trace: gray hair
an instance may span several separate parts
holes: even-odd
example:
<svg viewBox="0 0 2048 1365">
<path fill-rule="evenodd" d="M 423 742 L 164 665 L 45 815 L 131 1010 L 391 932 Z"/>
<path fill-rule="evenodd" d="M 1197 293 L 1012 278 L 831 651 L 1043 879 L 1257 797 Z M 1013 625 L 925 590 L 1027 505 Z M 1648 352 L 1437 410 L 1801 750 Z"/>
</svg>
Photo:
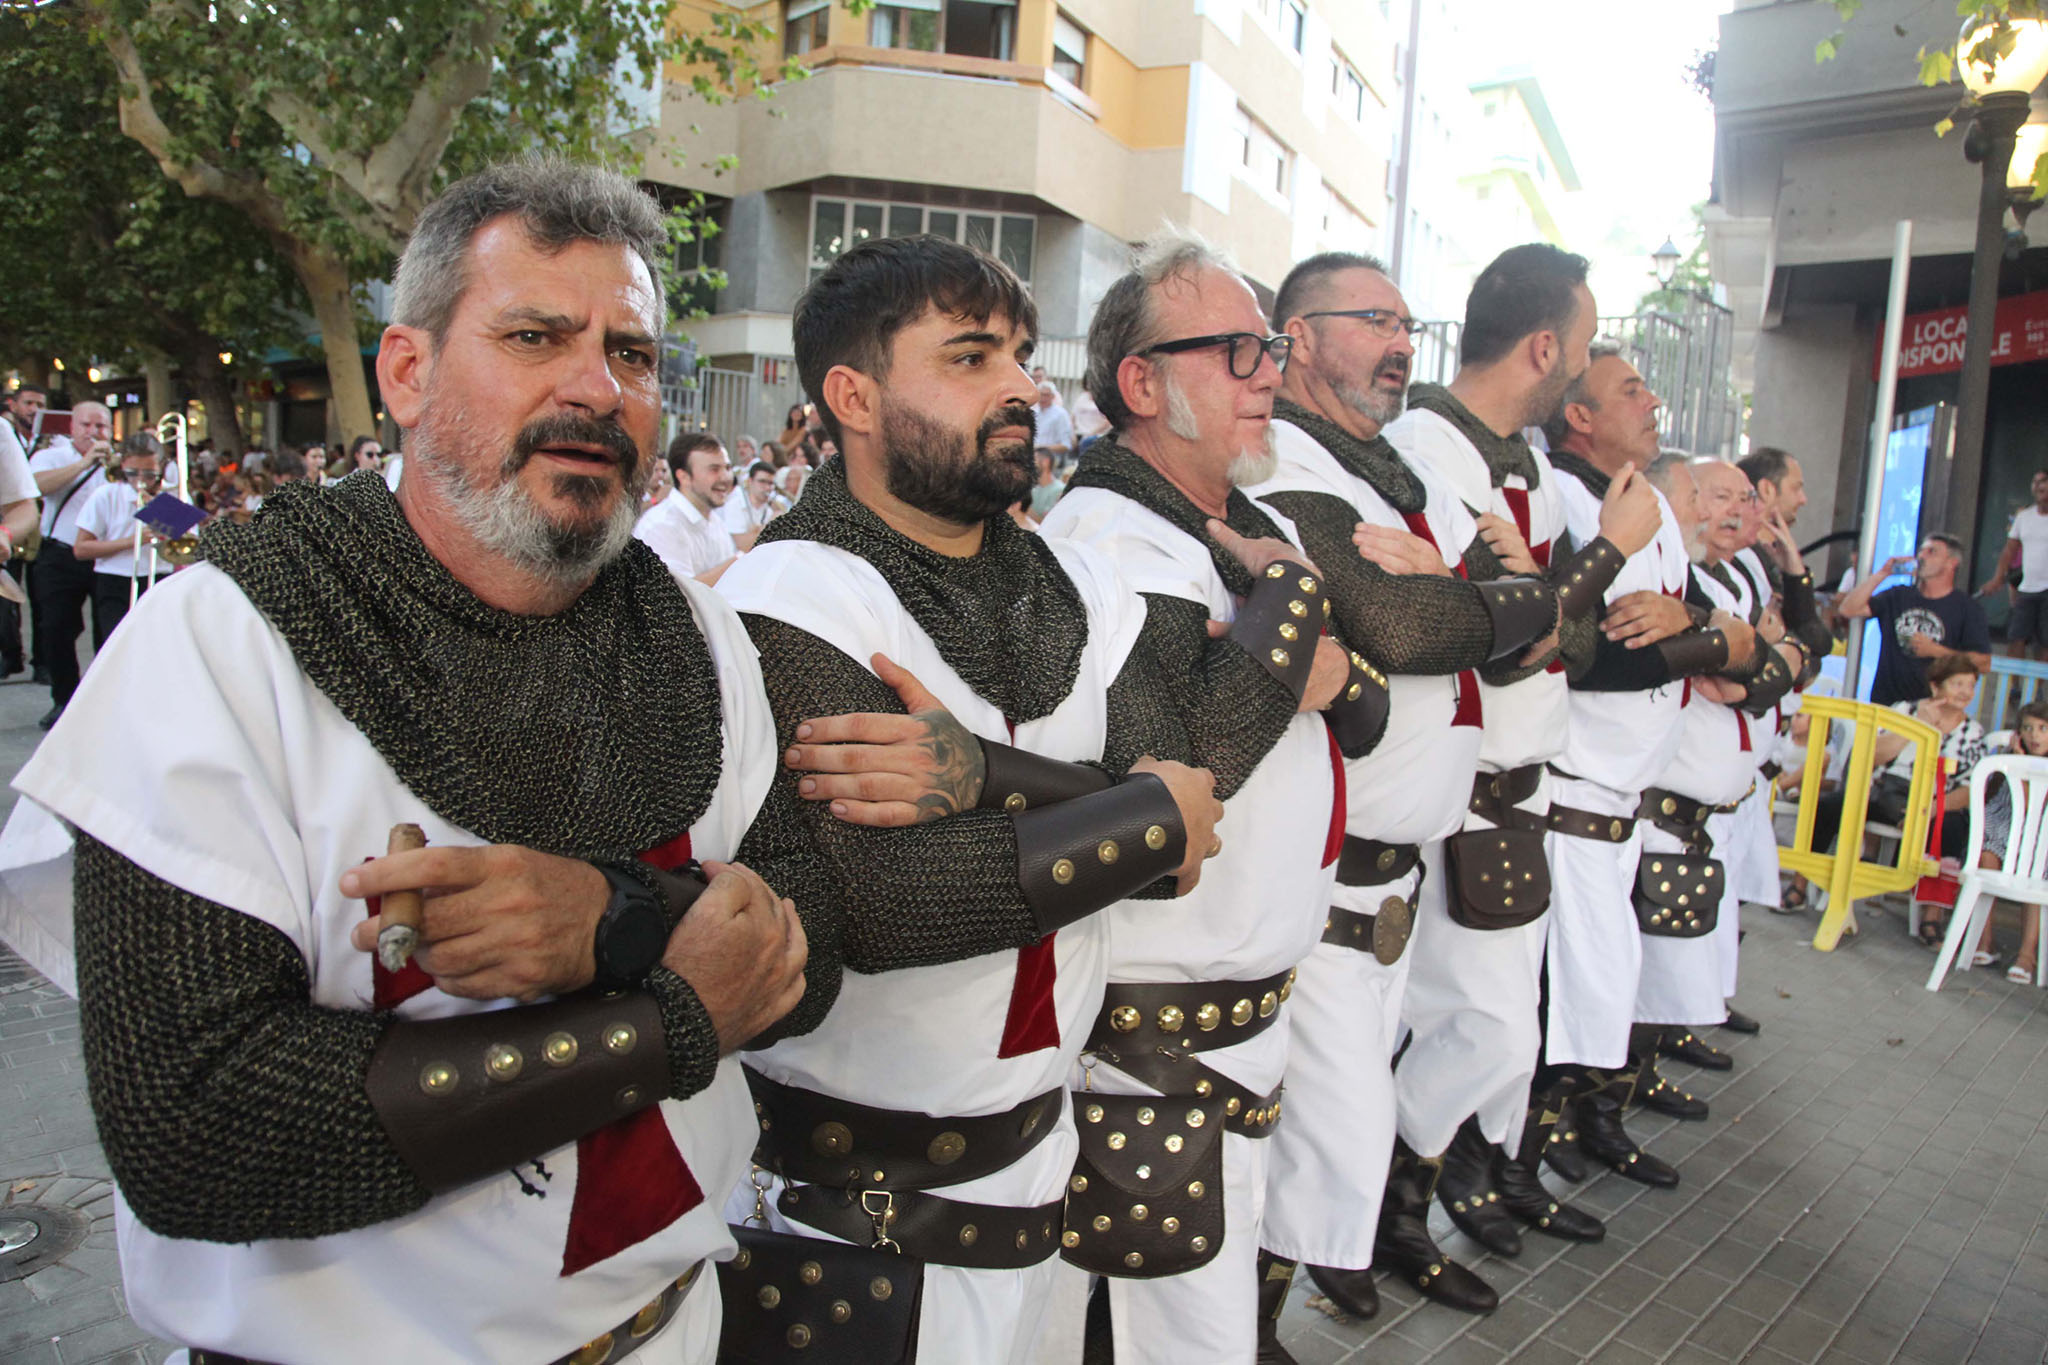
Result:
<svg viewBox="0 0 2048 1365">
<path fill-rule="evenodd" d="M 1589 345 L 1589 361 L 1586 369 L 1566 388 L 1555 413 L 1541 425 L 1549 448 L 1556 451 L 1563 448 L 1572 431 L 1565 414 L 1566 406 L 1576 403 L 1597 412 L 1600 406 L 1590 396 L 1585 385 L 1593 364 L 1604 358 L 1625 356 L 1627 352 L 1621 341 L 1610 337 L 1596 337 Z"/>
<path fill-rule="evenodd" d="M 1671 477 L 1674 471 L 1681 468 L 1689 468 L 1695 459 L 1685 452 L 1677 450 L 1664 450 L 1644 468 L 1643 475 L 1659 490 L 1669 493 Z"/>
<path fill-rule="evenodd" d="M 1117 374 L 1122 360 L 1156 341 L 1155 290 L 1171 278 L 1191 278 L 1208 269 L 1237 273 L 1231 259 L 1197 234 L 1168 226 L 1138 245 L 1131 270 L 1114 282 L 1104 296 L 1090 325 L 1087 341 L 1087 364 L 1083 384 L 1103 415 L 1118 431 L 1125 427 L 1132 415 L 1121 395 Z"/>
<path fill-rule="evenodd" d="M 652 282 L 660 326 L 668 321 L 662 271 L 669 244 L 665 218 L 658 204 L 631 180 L 613 171 L 550 157 L 533 157 L 497 164 L 453 183 L 421 216 L 401 256 L 394 279 L 392 320 L 430 333 L 437 345 L 443 340 L 468 281 L 468 255 L 473 238 L 488 222 L 509 215 L 517 218 L 534 248 L 551 255 L 583 240 L 628 247 L 646 263 Z"/>
</svg>

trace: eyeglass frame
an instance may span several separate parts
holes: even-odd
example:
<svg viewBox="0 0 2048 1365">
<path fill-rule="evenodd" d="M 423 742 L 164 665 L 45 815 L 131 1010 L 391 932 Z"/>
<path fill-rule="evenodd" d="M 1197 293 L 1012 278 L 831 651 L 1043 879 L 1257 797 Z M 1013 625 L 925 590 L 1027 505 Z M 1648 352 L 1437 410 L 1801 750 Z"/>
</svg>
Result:
<svg viewBox="0 0 2048 1365">
<path fill-rule="evenodd" d="M 1405 317 L 1391 309 L 1351 309 L 1347 310 L 1317 310 L 1296 315 L 1304 319 L 1324 317 L 1342 317 L 1353 318 L 1366 323 L 1371 331 L 1382 339 L 1391 340 L 1398 334 L 1404 333 L 1411 338 L 1420 332 L 1427 324 L 1415 317 Z M 1382 331 L 1376 319 L 1389 318 L 1394 320 L 1396 330 L 1392 332 Z"/>
<path fill-rule="evenodd" d="M 1226 367 L 1233 378 L 1247 381 L 1255 376 L 1262 361 L 1271 356 L 1277 369 L 1284 372 L 1294 341 L 1287 333 L 1281 333 L 1262 337 L 1252 332 L 1233 332 L 1170 340 L 1152 345 L 1131 353 L 1135 357 L 1146 357 L 1158 354 L 1175 354 L 1220 345 L 1227 346 Z M 1249 340 L 1256 343 L 1255 357 L 1248 372 L 1239 374 L 1235 358 L 1241 340 Z"/>
</svg>

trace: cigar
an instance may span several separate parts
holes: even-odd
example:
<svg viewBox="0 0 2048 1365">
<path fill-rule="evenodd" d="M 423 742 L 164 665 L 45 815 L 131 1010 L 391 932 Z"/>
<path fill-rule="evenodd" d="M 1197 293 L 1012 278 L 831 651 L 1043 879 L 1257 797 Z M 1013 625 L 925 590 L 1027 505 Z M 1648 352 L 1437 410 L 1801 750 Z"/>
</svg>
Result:
<svg viewBox="0 0 2048 1365">
<path fill-rule="evenodd" d="M 380 899 L 380 927 L 377 939 L 377 958 L 387 972 L 397 972 L 407 964 L 419 944 L 419 932 L 423 919 L 423 896 L 419 890 L 407 889 L 384 893 Z M 387 856 L 424 847 L 426 841 L 423 830 L 418 824 L 400 823 L 392 827 L 388 839 Z"/>
</svg>

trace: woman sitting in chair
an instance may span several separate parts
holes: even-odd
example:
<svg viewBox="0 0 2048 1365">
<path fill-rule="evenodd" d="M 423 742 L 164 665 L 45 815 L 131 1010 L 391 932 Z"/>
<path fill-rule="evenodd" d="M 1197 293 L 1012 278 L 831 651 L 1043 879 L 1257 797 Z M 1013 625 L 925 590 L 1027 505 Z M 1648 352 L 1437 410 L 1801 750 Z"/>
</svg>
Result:
<svg viewBox="0 0 2048 1365">
<path fill-rule="evenodd" d="M 1986 754 L 1982 727 L 1967 714 L 1981 674 L 1966 655 L 1953 654 L 1934 660 L 1928 668 L 1929 697 L 1915 702 L 1896 702 L 1893 708 L 1928 725 L 1944 736 L 1939 754 L 1956 764 L 1943 797 L 1943 812 L 1951 815 L 1968 810 L 1968 773 Z M 1915 758 L 1911 742 L 1901 735 L 1880 731 L 1874 742 L 1873 782 L 1867 808 L 1867 824 L 1903 825 Z M 1838 792 L 1821 795 L 1816 808 L 1814 848 L 1820 852 L 1834 849 L 1845 797 Z M 1941 856 L 1960 858 L 1968 846 L 1967 820 L 1944 818 L 1941 834 Z M 1930 906 L 1922 921 L 1919 938 L 1929 947 L 1939 947 L 1945 927 L 1945 910 Z"/>
<path fill-rule="evenodd" d="M 2001 778 L 1994 778 L 1986 794 L 1981 866 L 2000 870 L 2013 814 L 2011 789 Z M 2036 701 L 2023 705 L 2009 752 L 2036 757 L 2048 757 L 2048 701 Z M 2037 959 L 2041 915 L 2039 906 L 2021 905 L 2020 910 L 2022 926 L 2021 945 L 2006 973 L 2009 980 L 2023 984 L 2034 983 L 2033 965 Z M 1972 962 L 1976 967 L 1988 966 L 1995 960 L 1993 927 L 1989 916 Z"/>
</svg>

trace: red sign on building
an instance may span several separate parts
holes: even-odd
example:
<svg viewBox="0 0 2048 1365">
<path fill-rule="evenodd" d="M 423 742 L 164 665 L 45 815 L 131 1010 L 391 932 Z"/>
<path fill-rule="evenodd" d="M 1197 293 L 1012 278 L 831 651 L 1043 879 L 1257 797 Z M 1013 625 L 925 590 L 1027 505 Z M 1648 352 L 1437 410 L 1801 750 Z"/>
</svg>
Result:
<svg viewBox="0 0 2048 1365">
<path fill-rule="evenodd" d="M 1904 322 L 1898 374 L 1900 378 L 1959 371 L 1962 365 L 1967 309 L 1957 307 L 1907 315 Z M 1991 364 L 2004 365 L 2048 359 L 2048 290 L 2001 299 L 1997 306 Z M 1881 361 L 1881 338 L 1873 370 Z"/>
</svg>

